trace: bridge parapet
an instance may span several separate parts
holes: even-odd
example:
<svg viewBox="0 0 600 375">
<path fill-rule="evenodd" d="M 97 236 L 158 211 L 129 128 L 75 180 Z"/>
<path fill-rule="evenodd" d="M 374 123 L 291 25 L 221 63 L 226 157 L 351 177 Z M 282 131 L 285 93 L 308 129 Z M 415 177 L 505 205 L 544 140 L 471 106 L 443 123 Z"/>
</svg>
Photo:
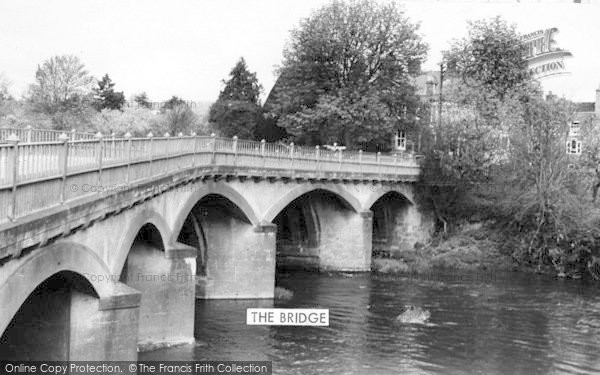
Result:
<svg viewBox="0 0 600 375">
<path fill-rule="evenodd" d="M 100 135 L 92 139 L 80 139 L 71 135 L 64 134 L 55 141 L 43 142 L 20 142 L 16 135 L 7 138 L 8 143 L 0 145 L 0 223 L 13 222 L 26 215 L 63 204 L 70 201 L 103 193 L 108 194 L 133 185 L 162 180 L 171 174 L 190 168 L 202 173 L 213 174 L 316 179 L 341 179 L 391 181 L 415 181 L 418 177 L 420 169 L 417 156 L 410 154 L 389 154 L 337 151 L 281 144 L 205 136 L 154 137 L 150 135 L 144 138 L 121 137 L 104 138 Z M 33 135 L 34 140 L 43 137 Z"/>
<path fill-rule="evenodd" d="M 16 136 L 20 141 L 25 143 L 40 142 L 54 142 L 58 141 L 60 136 L 65 133 L 64 131 L 47 129 L 34 129 L 30 126 L 23 128 L 0 128 L 0 143 L 6 143 L 10 137 Z M 73 129 L 67 133 L 71 140 L 93 140 L 95 137 L 93 133 L 85 132 L 79 132 Z"/>
</svg>

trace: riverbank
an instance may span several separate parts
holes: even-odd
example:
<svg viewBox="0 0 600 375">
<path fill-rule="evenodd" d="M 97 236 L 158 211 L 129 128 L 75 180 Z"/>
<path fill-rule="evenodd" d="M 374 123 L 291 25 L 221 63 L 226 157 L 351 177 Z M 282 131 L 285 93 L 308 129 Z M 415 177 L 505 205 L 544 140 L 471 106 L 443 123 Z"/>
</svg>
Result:
<svg viewBox="0 0 600 375">
<path fill-rule="evenodd" d="M 522 244 L 516 239 L 511 237 L 491 222 L 486 223 L 464 224 L 455 229 L 450 235 L 435 237 L 428 245 L 417 244 L 414 249 L 395 252 L 388 257 L 373 258 L 372 263 L 372 271 L 385 274 L 428 274 L 439 271 L 498 272 L 515 271 L 550 275 L 560 278 L 578 279 L 591 277 L 600 282 L 600 258 L 592 258 L 594 264 L 587 264 L 587 271 L 584 266 L 558 267 L 550 257 L 545 263 L 531 264 L 519 261 L 513 257 L 516 248 Z"/>
<path fill-rule="evenodd" d="M 455 230 L 453 234 L 446 237 L 435 237 L 431 243 L 423 245 L 417 244 L 414 249 L 396 252 L 385 258 L 373 258 L 372 267 L 373 271 L 381 273 L 410 274 L 423 274 L 438 270 L 485 271 L 502 271 L 521 270 L 523 266 L 518 265 L 504 248 L 505 242 L 500 233 L 483 224 L 465 224 Z"/>
</svg>

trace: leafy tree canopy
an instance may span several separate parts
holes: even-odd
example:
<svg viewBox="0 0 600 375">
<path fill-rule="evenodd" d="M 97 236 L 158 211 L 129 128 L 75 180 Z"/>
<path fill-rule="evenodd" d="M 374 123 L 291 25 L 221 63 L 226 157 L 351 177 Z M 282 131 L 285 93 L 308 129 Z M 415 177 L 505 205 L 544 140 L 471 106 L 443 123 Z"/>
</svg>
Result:
<svg viewBox="0 0 600 375">
<path fill-rule="evenodd" d="M 134 96 L 134 100 L 138 105 L 139 106 L 145 108 L 151 108 L 152 105 L 150 101 L 146 92 L 143 92 L 139 94 Z"/>
<path fill-rule="evenodd" d="M 191 131 L 195 131 L 198 124 L 198 117 L 194 111 L 186 104 L 180 104 L 176 105 L 165 113 L 165 124 L 168 132 L 172 135 L 176 135 L 182 133 L 189 135 Z"/>
<path fill-rule="evenodd" d="M 97 110 L 108 109 L 115 109 L 120 110 L 123 106 L 125 102 L 125 97 L 123 92 L 116 92 L 114 89 L 115 84 L 107 74 L 105 74 L 102 79 L 97 82 L 98 86 L 93 89 L 95 98 L 95 102 L 94 104 Z"/>
<path fill-rule="evenodd" d="M 230 79 L 221 81 L 226 85 L 219 95 L 219 100 L 226 100 L 243 101 L 259 105 L 259 97 L 263 87 L 259 84 L 255 73 L 251 73 L 248 69 L 247 64 L 242 56 L 230 73 Z"/>
<path fill-rule="evenodd" d="M 523 120 L 525 104 L 534 98 L 539 99 L 541 94 L 529 75 L 524 57 L 525 50 L 513 25 L 508 25 L 502 18 L 497 17 L 489 20 L 472 21 L 468 23 L 468 35 L 462 39 L 454 41 L 450 49 L 444 52 L 445 70 L 444 74 L 442 123 L 435 121 L 436 143 L 433 147 L 439 153 L 446 155 L 446 166 L 454 170 L 458 178 L 481 183 L 490 167 L 507 160 L 510 134 L 514 133 L 512 128 Z M 434 116 L 438 117 L 437 109 Z"/>
<path fill-rule="evenodd" d="M 319 143 L 337 141 L 353 147 L 361 140 L 388 140 L 395 128 L 402 125 L 402 114 L 406 108 L 410 112 L 417 108 L 410 77 L 420 73 L 420 64 L 425 58 L 427 48 L 417 32 L 418 26 L 410 22 L 403 12 L 392 2 L 383 4 L 369 0 L 346 2 L 335 0 L 315 12 L 291 32 L 291 38 L 284 52 L 284 60 L 279 70 L 280 78 L 276 89 L 274 111 L 279 116 L 279 124 L 301 140 L 305 134 L 311 134 L 310 140 L 304 137 L 304 142 Z M 369 113 L 362 110 L 367 102 L 373 110 Z"/>
<path fill-rule="evenodd" d="M 85 68 L 84 64 L 76 56 L 70 55 L 54 56 L 46 61 L 37 69 L 35 76 L 35 82 L 30 88 L 30 99 L 37 110 L 43 112 L 51 114 L 61 111 L 71 110 L 89 104 L 89 98 L 94 80 Z"/>
<path fill-rule="evenodd" d="M 209 121 L 214 129 L 219 135 L 227 137 L 237 136 L 241 138 L 254 138 L 256 128 L 262 119 L 262 111 L 259 98 L 262 88 L 258 81 L 256 74 L 249 71 L 244 59 L 240 58 L 230 73 L 230 78 L 226 81 L 222 81 L 225 85 L 224 89 L 220 92 L 218 99 L 211 107 L 209 113 Z"/>
<path fill-rule="evenodd" d="M 466 100 L 476 91 L 483 92 L 489 97 L 502 99 L 529 85 L 530 78 L 525 57 L 526 47 L 521 43 L 520 36 L 515 29 L 515 25 L 509 25 L 500 17 L 496 17 L 489 20 L 468 21 L 468 36 L 459 40 L 455 40 L 448 51 L 443 51 L 449 77 L 457 79 L 462 86 L 474 90 L 463 91 L 462 99 Z"/>
<path fill-rule="evenodd" d="M 185 100 L 182 99 L 176 96 L 172 96 L 169 100 L 164 103 L 162 107 L 163 112 L 170 109 L 174 109 L 176 107 L 180 105 L 184 105 L 186 104 Z"/>
</svg>

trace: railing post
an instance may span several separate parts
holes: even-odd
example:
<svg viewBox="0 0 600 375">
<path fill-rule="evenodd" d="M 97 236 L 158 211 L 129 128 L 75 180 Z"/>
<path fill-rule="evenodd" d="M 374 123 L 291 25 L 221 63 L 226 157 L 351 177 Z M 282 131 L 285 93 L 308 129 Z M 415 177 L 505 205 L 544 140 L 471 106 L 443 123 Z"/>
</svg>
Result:
<svg viewBox="0 0 600 375">
<path fill-rule="evenodd" d="M 178 141 L 179 145 L 180 157 L 184 155 L 185 149 L 183 146 L 183 134 L 184 133 L 180 132 L 178 134 Z M 181 169 L 182 165 L 181 163 L 177 163 L 179 169 Z"/>
<path fill-rule="evenodd" d="M 381 177 L 381 153 L 379 150 L 376 155 L 376 159 L 378 166 L 378 173 Z"/>
<path fill-rule="evenodd" d="M 320 149 L 319 145 L 316 145 L 315 147 L 315 151 L 316 167 L 316 171 L 318 172 L 320 168 L 320 162 L 319 164 L 320 154 Z"/>
<path fill-rule="evenodd" d="M 342 149 L 340 149 L 338 150 L 339 154 L 339 166 L 338 170 L 341 171 L 342 169 L 343 158 Z"/>
<path fill-rule="evenodd" d="M 115 141 L 116 137 L 116 134 L 113 130 L 110 135 L 111 139 L 111 145 L 110 143 L 111 150 L 109 156 L 110 157 L 116 157 L 117 152 L 116 149 L 116 145 Z M 106 143 L 104 146 L 106 147 Z"/>
<path fill-rule="evenodd" d="M 295 147 L 294 142 L 291 142 L 290 145 L 290 169 L 294 170 L 294 160 L 295 154 L 294 156 L 295 151 L 294 149 Z"/>
<path fill-rule="evenodd" d="M 76 134 L 76 130 L 72 128 L 70 133 L 70 137 L 71 141 L 75 141 L 76 139 L 75 140 Z"/>
<path fill-rule="evenodd" d="M 394 157 L 394 172 L 397 177 L 398 174 L 398 156 L 395 152 Z"/>
<path fill-rule="evenodd" d="M 32 126 L 30 125 L 28 125 L 26 129 L 26 141 L 27 143 L 31 143 L 32 141 Z"/>
<path fill-rule="evenodd" d="M 211 149 L 212 153 L 211 160 L 211 165 L 215 165 L 216 163 L 216 135 L 217 134 L 213 133 L 211 135 Z"/>
<path fill-rule="evenodd" d="M 99 192 L 100 186 L 102 186 L 102 178 L 101 180 L 102 174 L 102 169 L 103 147 L 103 136 L 101 132 L 97 132 L 99 133 L 96 133 L 95 137 L 98 142 L 96 145 L 96 151 L 98 167 L 98 171 L 97 188 Z"/>
<path fill-rule="evenodd" d="M 11 182 L 12 186 L 11 199 L 11 206 L 9 212 L 9 220 L 14 221 L 16 217 L 17 209 L 16 211 L 17 195 L 18 173 L 19 155 L 19 151 L 18 147 L 19 139 L 17 135 L 13 133 L 5 140 L 12 145 L 11 150 L 8 161 L 7 169 L 7 173 L 11 173 Z"/>
<path fill-rule="evenodd" d="M 126 184 L 129 185 L 130 181 L 130 170 L 132 158 L 132 136 L 130 132 L 127 132 L 124 136 L 127 140 L 126 153 L 127 151 L 127 165 L 126 180 Z"/>
<path fill-rule="evenodd" d="M 237 151 L 238 141 L 238 137 L 234 135 L 233 138 L 233 148 L 234 156 L 233 165 L 236 166 L 237 162 Z"/>
<path fill-rule="evenodd" d="M 68 164 L 69 148 L 69 137 L 66 133 L 62 133 L 58 138 L 59 141 L 63 143 L 62 151 L 59 158 L 59 167 L 61 171 L 62 180 L 61 185 L 60 203 L 64 204 L 66 200 L 66 185 Z"/>
<path fill-rule="evenodd" d="M 169 132 L 165 132 L 163 136 L 165 138 L 166 138 L 165 146 L 166 150 L 166 155 L 170 156 L 171 154 L 171 145 L 170 134 Z"/>
<path fill-rule="evenodd" d="M 153 152 L 153 134 L 154 133 L 150 132 L 147 134 L 147 138 L 149 138 L 149 166 L 148 170 L 151 172 L 150 176 L 152 176 L 152 170 Z"/>
<path fill-rule="evenodd" d="M 262 165 L 263 169 L 265 168 L 266 164 L 265 147 L 266 149 L 266 141 L 267 140 L 263 139 L 261 141 L 261 147 Z"/>
<path fill-rule="evenodd" d="M 359 150 L 358 155 L 359 168 L 359 172 L 362 173 L 362 159 L 363 151 L 361 150 Z"/>
<path fill-rule="evenodd" d="M 198 146 L 198 138 L 196 133 L 192 131 L 191 135 L 193 138 L 193 148 L 192 163 L 192 167 L 196 166 L 195 165 L 196 157 Z"/>
</svg>

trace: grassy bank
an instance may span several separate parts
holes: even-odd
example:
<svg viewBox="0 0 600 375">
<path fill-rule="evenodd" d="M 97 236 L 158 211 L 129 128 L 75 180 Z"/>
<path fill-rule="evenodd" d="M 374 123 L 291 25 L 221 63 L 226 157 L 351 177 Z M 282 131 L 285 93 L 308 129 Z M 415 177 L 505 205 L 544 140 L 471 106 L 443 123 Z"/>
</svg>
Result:
<svg viewBox="0 0 600 375">
<path fill-rule="evenodd" d="M 591 263 L 583 264 L 580 259 L 582 250 L 581 244 L 573 243 L 571 253 L 566 255 L 555 249 L 550 250 L 548 255 L 533 262 L 522 257 L 524 244 L 523 238 L 499 228 L 493 221 L 484 223 L 470 224 L 464 224 L 455 229 L 450 235 L 435 237 L 430 243 L 423 245 L 419 244 L 410 250 L 398 251 L 385 258 L 374 258 L 372 262 L 372 270 L 381 273 L 414 274 L 425 274 L 434 271 L 513 271 L 532 272 L 553 275 L 557 277 L 577 279 L 591 277 L 600 282 L 600 258 L 591 256 Z"/>
<path fill-rule="evenodd" d="M 466 224 L 456 229 L 454 233 L 446 237 L 435 237 L 431 243 L 424 245 L 417 245 L 414 249 L 396 252 L 388 258 L 377 258 L 373 259 L 372 267 L 374 271 L 382 273 L 427 273 L 437 270 L 454 270 L 473 271 L 490 270 L 503 271 L 517 269 L 517 265 L 512 258 L 503 248 L 502 236 L 487 226 L 479 224 Z"/>
</svg>

